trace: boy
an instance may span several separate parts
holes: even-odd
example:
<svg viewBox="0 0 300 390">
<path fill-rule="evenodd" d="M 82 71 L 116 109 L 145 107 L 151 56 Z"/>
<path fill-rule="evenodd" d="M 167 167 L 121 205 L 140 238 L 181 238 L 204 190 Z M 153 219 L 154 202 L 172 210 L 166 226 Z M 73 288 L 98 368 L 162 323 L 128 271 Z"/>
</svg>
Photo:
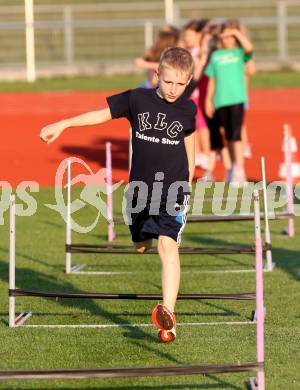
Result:
<svg viewBox="0 0 300 390">
<path fill-rule="evenodd" d="M 163 304 L 156 305 L 152 314 L 152 321 L 159 330 L 159 339 L 165 342 L 173 341 L 176 337 L 176 318 L 174 312 L 180 281 L 180 264 L 178 248 L 181 234 L 185 225 L 188 197 L 194 172 L 194 138 L 196 107 L 193 102 L 184 98 L 183 94 L 192 77 L 194 65 L 190 53 L 182 48 L 168 48 L 162 54 L 157 73 L 158 85 L 156 89 L 137 88 L 107 98 L 108 108 L 83 114 L 42 128 L 40 138 L 47 143 L 53 142 L 65 128 L 103 123 L 115 118 L 126 117 L 132 126 L 132 163 L 129 180 L 129 188 L 126 194 L 127 202 L 127 212 L 130 217 L 130 230 L 136 250 L 142 253 L 150 249 L 153 237 L 158 239 L 157 247 L 162 266 L 162 286 Z"/>
</svg>

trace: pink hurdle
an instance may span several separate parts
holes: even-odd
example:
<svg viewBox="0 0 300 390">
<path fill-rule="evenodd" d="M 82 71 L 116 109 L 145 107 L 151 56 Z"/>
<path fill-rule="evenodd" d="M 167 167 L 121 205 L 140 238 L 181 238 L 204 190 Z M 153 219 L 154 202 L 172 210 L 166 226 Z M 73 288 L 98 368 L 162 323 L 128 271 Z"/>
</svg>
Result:
<svg viewBox="0 0 300 390">
<path fill-rule="evenodd" d="M 256 259 L 256 341 L 257 359 L 257 363 L 260 363 L 262 365 L 257 374 L 257 390 L 264 390 L 265 388 L 264 359 L 264 309 L 263 286 L 263 263 L 262 244 L 260 222 L 259 197 L 258 191 L 254 191 L 253 195 L 254 199 L 255 228 L 255 237 Z"/>
<path fill-rule="evenodd" d="M 292 140 L 291 131 L 289 125 L 285 124 L 284 129 L 285 160 L 287 180 L 287 208 L 289 214 L 294 214 L 293 193 L 293 185 L 292 162 Z M 288 220 L 287 235 L 290 237 L 294 237 L 295 233 L 294 218 L 289 216 Z"/>
<path fill-rule="evenodd" d="M 112 187 L 112 164 L 111 143 L 107 141 L 106 146 L 106 178 L 107 200 L 107 207 L 108 229 L 108 241 L 112 241 L 115 239 L 115 235 L 113 217 L 113 205 L 112 192 L 113 194 Z"/>
</svg>

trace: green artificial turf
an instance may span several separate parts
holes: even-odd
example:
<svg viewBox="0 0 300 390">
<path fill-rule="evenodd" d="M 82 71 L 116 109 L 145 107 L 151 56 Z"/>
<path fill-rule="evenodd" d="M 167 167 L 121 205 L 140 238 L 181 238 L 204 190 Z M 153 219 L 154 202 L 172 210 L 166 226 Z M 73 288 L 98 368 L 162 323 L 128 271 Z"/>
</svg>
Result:
<svg viewBox="0 0 300 390">
<path fill-rule="evenodd" d="M 8 217 L 7 211 L 4 215 L 5 224 L 0 227 L 0 355 L 0 369 L 79 368 L 160 366 L 160 365 L 234 363 L 255 361 L 255 325 L 243 325 L 179 326 L 177 340 L 173 344 L 165 345 L 158 342 L 155 327 L 128 327 L 99 329 L 67 328 L 54 329 L 44 328 L 20 328 L 12 329 L 8 328 L 8 244 L 9 240 Z M 110 271 L 124 271 L 128 274 L 102 276 L 96 275 L 68 275 L 64 273 L 65 251 L 65 224 L 58 213 L 43 206 L 47 203 L 55 204 L 54 190 L 46 188 L 32 194 L 37 201 L 37 211 L 32 217 L 16 217 L 16 284 L 18 288 L 57 291 L 76 291 L 128 293 L 160 293 L 160 263 L 157 255 L 85 255 L 73 254 L 73 264 L 87 263 L 87 270 Z M 266 343 L 265 358 L 267 389 L 298 389 L 300 384 L 299 363 L 300 262 L 299 258 L 300 242 L 297 238 L 300 227 L 299 218 L 296 218 L 296 238 L 289 238 L 281 234 L 288 221 L 271 221 L 273 256 L 276 266 L 273 272 L 264 274 L 266 317 Z M 154 302 L 144 301 L 87 300 L 17 297 L 16 302 L 16 312 L 32 311 L 33 315 L 27 324 L 151 324 L 150 316 Z M 247 373 L 235 374 L 113 379 L 22 381 L 0 381 L 0 389 L 214 389 L 246 389 Z M 237 293 L 255 291 L 255 273 L 211 273 L 212 270 L 245 269 L 254 268 L 254 258 L 246 255 L 231 255 L 199 256 L 183 255 L 181 293 Z M 233 222 L 188 224 L 184 234 L 182 246 L 233 247 L 253 244 L 254 223 L 250 222 Z M 255 302 L 221 301 L 179 301 L 176 309 L 178 322 L 249 321 Z M 106 222 L 102 217 L 97 227 L 88 234 L 73 233 L 73 242 L 106 243 Z M 87 226 L 94 221 L 97 209 L 87 206 L 73 215 L 75 221 Z M 117 226 L 116 244 L 131 244 L 127 226 Z M 114 195 L 115 214 L 120 216 L 122 191 L 118 190 Z M 73 199 L 79 198 L 81 188 L 74 188 Z M 17 204 L 23 203 L 17 198 Z"/>
<path fill-rule="evenodd" d="M 33 83 L 21 82 L 0 82 L 0 92 L 17 92 L 40 91 L 62 91 L 71 90 L 75 91 L 90 90 L 122 90 L 135 87 L 141 84 L 145 77 L 144 74 L 129 74 L 127 75 L 84 77 L 53 79 L 41 79 Z M 260 88 L 300 88 L 300 72 L 286 71 L 276 72 L 270 71 L 268 72 L 259 72 L 251 78 L 251 87 Z"/>
</svg>

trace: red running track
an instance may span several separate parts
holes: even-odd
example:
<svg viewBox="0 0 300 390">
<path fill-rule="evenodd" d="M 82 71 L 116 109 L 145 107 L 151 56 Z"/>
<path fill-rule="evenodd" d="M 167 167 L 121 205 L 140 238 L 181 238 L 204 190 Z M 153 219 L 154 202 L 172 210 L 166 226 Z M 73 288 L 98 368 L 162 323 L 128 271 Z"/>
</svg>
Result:
<svg viewBox="0 0 300 390">
<path fill-rule="evenodd" d="M 87 162 L 94 172 L 105 165 L 105 143 L 111 140 L 113 155 L 113 180 L 127 180 L 128 154 L 128 133 L 129 125 L 126 119 L 112 121 L 103 125 L 91 127 L 68 129 L 54 144 L 48 145 L 41 142 L 39 138 L 40 129 L 47 124 L 69 116 L 104 107 L 105 103 L 105 97 L 114 92 L 49 92 L 45 93 L 14 93 L 0 94 L 2 138 L 0 148 L 1 180 L 7 181 L 14 186 L 25 180 L 37 181 L 42 186 L 53 186 L 56 170 L 60 162 L 67 157 L 74 156 L 81 158 Z M 248 178 L 252 180 L 260 180 L 259 156 L 266 156 L 267 176 L 269 181 L 278 179 L 279 164 L 283 159 L 281 148 L 283 134 L 281 126 L 285 123 L 290 124 L 296 137 L 300 142 L 300 114 L 299 109 L 300 89 L 256 89 L 250 91 L 250 108 L 247 114 L 247 120 L 248 132 L 253 151 L 253 158 L 246 161 L 246 169 Z M 224 176 L 222 165 L 218 163 L 215 175 L 218 180 L 222 180 Z M 197 168 L 196 177 L 200 176 L 202 171 Z"/>
</svg>

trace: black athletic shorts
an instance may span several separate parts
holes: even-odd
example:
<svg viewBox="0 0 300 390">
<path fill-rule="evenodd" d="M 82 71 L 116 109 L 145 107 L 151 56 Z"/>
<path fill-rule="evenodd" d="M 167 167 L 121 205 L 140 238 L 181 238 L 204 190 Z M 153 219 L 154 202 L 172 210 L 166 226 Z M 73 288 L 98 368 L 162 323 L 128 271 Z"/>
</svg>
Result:
<svg viewBox="0 0 300 390">
<path fill-rule="evenodd" d="M 241 131 L 243 123 L 244 117 L 244 109 L 245 103 L 240 104 L 232 105 L 224 107 L 217 109 L 215 114 L 220 126 L 224 128 L 227 141 L 241 141 Z"/>
<path fill-rule="evenodd" d="M 216 114 L 211 118 L 207 117 L 207 115 L 203 112 L 206 123 L 209 130 L 210 138 L 210 142 L 211 150 L 221 150 L 224 146 L 223 138 L 220 131 L 220 124 Z"/>
<path fill-rule="evenodd" d="M 173 239 L 179 246 L 181 239 L 181 235 L 184 229 L 187 219 L 186 215 L 188 207 L 189 196 L 185 195 L 182 202 L 177 202 L 174 215 L 169 214 L 165 206 L 161 206 L 158 215 L 151 215 L 147 207 L 138 213 L 134 213 L 130 214 L 131 219 L 131 223 L 129 226 L 132 237 L 132 241 L 136 243 L 155 238 L 156 240 L 161 235 L 167 236 Z"/>
</svg>

